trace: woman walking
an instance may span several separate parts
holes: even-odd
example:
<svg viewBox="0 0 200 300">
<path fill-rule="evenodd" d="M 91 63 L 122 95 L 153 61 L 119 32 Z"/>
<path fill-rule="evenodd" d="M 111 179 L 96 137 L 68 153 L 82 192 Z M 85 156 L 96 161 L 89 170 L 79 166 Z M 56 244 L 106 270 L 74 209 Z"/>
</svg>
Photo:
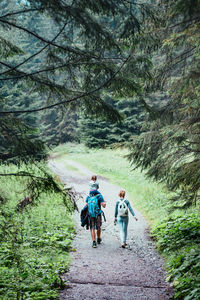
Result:
<svg viewBox="0 0 200 300">
<path fill-rule="evenodd" d="M 121 190 L 118 195 L 119 195 L 119 199 L 116 203 L 115 210 L 115 218 L 114 222 L 116 225 L 116 221 L 119 224 L 120 228 L 120 236 L 122 244 L 122 248 L 125 248 L 126 246 L 127 231 L 129 218 L 128 215 L 128 210 L 133 215 L 136 221 L 138 220 L 135 216 L 135 214 L 131 206 L 129 201 L 126 199 L 125 198 L 125 194 L 126 194 L 125 190 Z"/>
</svg>

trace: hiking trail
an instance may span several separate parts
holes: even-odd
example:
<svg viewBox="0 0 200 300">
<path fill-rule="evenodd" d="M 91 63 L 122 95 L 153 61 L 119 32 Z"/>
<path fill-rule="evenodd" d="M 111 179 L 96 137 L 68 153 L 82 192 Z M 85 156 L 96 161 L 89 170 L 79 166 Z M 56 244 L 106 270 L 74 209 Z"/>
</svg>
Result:
<svg viewBox="0 0 200 300">
<path fill-rule="evenodd" d="M 173 299 L 173 289 L 165 280 L 166 273 L 163 268 L 163 260 L 156 251 L 154 243 L 150 238 L 148 232 L 148 228 L 144 218 L 134 207 L 134 203 L 131 204 L 138 219 L 137 223 L 129 213 L 128 239 L 127 240 L 128 247 L 125 249 L 121 248 L 121 244 L 119 236 L 119 225 L 114 226 L 114 210 L 119 191 L 122 187 L 111 184 L 107 179 L 97 175 L 100 187 L 99 190 L 107 203 L 107 207 L 103 209 L 106 216 L 106 221 L 102 225 L 102 243 L 95 248 L 92 248 L 92 242 L 89 230 L 81 227 L 80 222 L 80 212 L 75 212 L 74 217 L 77 233 L 72 245 L 77 251 L 71 253 L 73 260 L 68 273 L 62 275 L 62 278 L 68 281 L 68 285 L 64 290 L 60 292 L 60 299 L 77 300 L 87 300 L 91 299 L 104 300 L 162 300 Z M 50 169 L 59 176 L 62 182 L 68 186 L 73 186 L 77 193 L 82 197 L 77 203 L 80 211 L 85 204 L 85 199 L 89 191 L 89 182 L 90 178 L 93 173 L 81 165 L 73 161 L 65 160 L 67 164 L 78 169 L 78 171 L 67 170 L 63 163 L 57 161 L 53 159 L 49 162 Z M 125 198 L 129 199 L 127 194 Z"/>
</svg>

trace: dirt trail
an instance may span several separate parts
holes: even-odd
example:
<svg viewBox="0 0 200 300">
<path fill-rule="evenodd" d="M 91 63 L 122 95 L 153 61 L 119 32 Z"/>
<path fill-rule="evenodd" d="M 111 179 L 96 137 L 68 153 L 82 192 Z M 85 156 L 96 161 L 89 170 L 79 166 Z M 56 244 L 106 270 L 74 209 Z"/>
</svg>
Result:
<svg viewBox="0 0 200 300">
<path fill-rule="evenodd" d="M 165 282 L 165 272 L 162 267 L 163 261 L 156 251 L 153 242 L 150 240 L 147 229 L 147 225 L 141 214 L 134 208 L 135 213 L 138 218 L 138 223 L 130 215 L 129 219 L 128 236 L 128 248 L 124 249 L 120 247 L 119 230 L 118 226 L 113 226 L 115 201 L 116 201 L 118 192 L 121 187 L 113 185 L 106 179 L 98 176 L 101 191 L 107 204 L 106 210 L 104 209 L 107 221 L 102 226 L 102 243 L 95 249 L 91 247 L 92 244 L 90 236 L 90 232 L 80 226 L 80 220 L 79 213 L 75 213 L 75 221 L 77 229 L 77 234 L 72 246 L 78 250 L 72 253 L 73 262 L 68 273 L 62 276 L 69 282 L 69 287 L 63 290 L 60 294 L 60 299 L 77 300 L 87 300 L 92 299 L 103 300 L 134 300 L 147 299 L 152 300 L 165 299 L 172 299 L 173 292 L 168 283 Z M 63 164 L 52 160 L 50 164 L 51 169 L 61 178 L 62 182 L 74 187 L 76 191 L 82 195 L 83 199 L 79 201 L 78 205 L 80 209 L 84 206 L 84 201 L 88 191 L 88 183 L 92 172 L 75 162 L 66 160 L 67 164 L 77 168 L 78 172 L 67 171 Z"/>
</svg>

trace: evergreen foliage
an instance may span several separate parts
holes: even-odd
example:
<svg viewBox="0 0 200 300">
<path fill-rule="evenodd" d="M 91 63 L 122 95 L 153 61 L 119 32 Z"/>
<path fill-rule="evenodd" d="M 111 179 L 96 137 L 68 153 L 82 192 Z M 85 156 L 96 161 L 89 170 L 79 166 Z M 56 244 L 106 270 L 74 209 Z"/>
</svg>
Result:
<svg viewBox="0 0 200 300">
<path fill-rule="evenodd" d="M 1 132 L 0 141 L 0 160 L 2 163 L 6 161 L 11 162 L 19 163 L 21 161 L 25 161 L 40 160 L 46 157 L 46 148 L 44 143 L 38 138 L 39 134 L 39 130 L 37 126 L 40 118 L 35 115 L 26 113 L 26 115 L 22 114 L 22 115 L 15 116 L 9 115 L 0 119 L 0 128 Z M 11 84 L 4 84 L 1 89 L 2 95 L 6 100 L 0 105 L 1 109 L 5 109 L 16 108 L 24 109 L 33 107 L 38 95 L 37 93 L 34 93 L 28 96 L 27 97 L 28 89 L 22 84 L 16 83 L 12 86 Z"/>
<path fill-rule="evenodd" d="M 165 266 L 168 271 L 167 281 L 170 281 L 174 289 L 174 298 L 180 300 L 191 299 L 199 299 L 200 285 L 200 275 L 199 271 L 200 261 L 200 250 L 199 246 L 200 238 L 200 215 L 195 206 L 182 210 L 175 210 L 169 214 L 168 208 L 173 204 L 169 201 L 170 195 L 164 186 L 146 178 L 144 173 L 139 169 L 131 170 L 129 162 L 125 158 L 127 149 L 89 149 L 82 147 L 80 150 L 80 145 L 72 147 L 66 144 L 57 148 L 55 152 L 62 154 L 67 152 L 68 159 L 77 161 L 93 170 L 98 174 L 109 179 L 111 183 L 123 187 L 129 195 L 129 200 L 133 201 L 133 205 L 148 217 L 153 228 L 151 232 L 152 236 L 157 242 L 158 249 L 163 255 L 165 259 Z"/>
<path fill-rule="evenodd" d="M 199 138 L 200 134 L 200 112 L 199 107 L 200 103 L 199 60 L 199 48 L 200 42 L 199 35 L 200 17 L 199 19 L 200 5 L 198 1 L 159 1 L 158 11 L 163 20 L 155 34 L 159 34 L 160 40 L 160 50 L 154 51 L 153 57 L 155 73 L 153 84 L 147 87 L 148 96 L 146 99 L 146 106 L 149 112 L 149 117 L 143 128 L 143 134 L 139 137 L 134 139 L 130 146 L 131 152 L 129 156 L 130 160 L 135 162 L 137 166 L 147 169 L 148 176 L 160 181 L 165 181 L 170 189 L 178 193 L 173 199 L 175 207 L 185 207 L 195 204 L 199 201 L 200 177 L 200 151 L 199 153 L 200 142 Z"/>
<path fill-rule="evenodd" d="M 140 84 L 139 80 L 122 76 L 120 74 L 123 67 L 123 72 L 130 73 L 134 65 L 139 69 L 138 79 L 144 78 L 148 76 L 147 60 L 143 65 L 143 60 L 141 56 L 133 56 L 134 48 L 124 50 L 125 44 L 123 37 L 124 25 L 124 20 L 129 16 L 129 23 L 131 19 L 135 20 L 135 30 L 136 34 L 141 29 L 139 25 L 141 14 L 147 14 L 145 9 L 130 4 L 123 1 L 120 1 L 114 4 L 113 1 L 99 1 L 98 4 L 93 1 L 74 1 L 70 3 L 69 1 L 30 1 L 28 5 L 21 3 L 21 14 L 16 12 L 10 12 L 0 17 L 0 23 L 3 29 L 6 25 L 11 31 L 19 31 L 27 35 L 31 36 L 33 40 L 32 44 L 34 48 L 34 42 L 41 48 L 37 53 L 35 48 L 34 54 L 30 53 L 30 49 L 26 47 L 26 53 L 20 57 L 21 62 L 19 68 L 16 63 L 12 61 L 12 65 L 7 63 L 1 62 L 5 70 L 1 75 L 1 81 L 23 80 L 31 84 L 32 89 L 46 94 L 51 104 L 47 105 L 48 108 L 67 103 L 73 102 L 73 105 L 85 105 L 91 112 L 96 104 L 101 109 L 102 115 L 107 115 L 117 120 L 119 116 L 111 107 L 107 106 L 104 109 L 104 102 L 101 97 L 101 89 L 115 87 L 120 93 L 124 92 L 122 86 L 129 85 L 129 93 L 133 93 L 140 90 Z M 38 13 L 50 17 L 53 30 L 45 32 L 45 39 L 30 23 L 23 26 L 21 15 L 31 15 L 32 19 L 38 16 Z M 34 70 L 28 71 L 27 67 L 31 59 L 36 57 L 42 58 L 42 62 L 36 65 Z M 132 32 L 126 31 L 126 39 L 132 36 Z M 138 18 L 136 23 L 136 16 L 133 15 L 133 11 L 137 12 Z M 2 116 L 7 113 L 0 112 Z M 53 34 L 56 30 L 57 34 Z M 41 108 L 38 111 L 45 109 Z"/>
<path fill-rule="evenodd" d="M 39 116 L 27 113 L 26 115 L 22 114 L 14 115 L 1 116 L 1 135 L 0 139 L 1 149 L 1 161 L 15 162 L 18 163 L 21 161 L 40 160 L 46 157 L 46 151 L 44 143 L 38 138 L 39 132 L 38 128 Z M 36 101 L 41 98 L 37 92 L 30 93 L 30 87 L 28 87 L 24 81 L 13 81 L 1 80 L 0 84 L 1 88 L 1 93 L 0 110 L 10 110 L 14 109 L 19 110 L 25 110 L 29 108 L 38 107 L 39 103 Z M 7 49 L 2 48 L 3 52 L 6 56 L 7 60 L 12 62 L 18 53 L 19 59 L 19 64 L 21 64 L 21 56 L 25 55 L 28 50 L 32 55 L 34 51 L 34 47 L 37 47 L 36 42 L 30 39 L 25 40 L 25 35 L 21 32 L 15 32 L 13 29 L 9 30 L 5 28 L 1 28 L 1 36 L 6 42 L 8 41 L 10 46 L 17 50 L 12 53 Z M 2 5 L 2 13 L 4 14 L 9 11 L 17 10 L 19 8 L 16 1 L 10 1 L 7 7 Z M 29 26 L 36 30 L 38 19 L 34 20 L 24 15 L 23 23 Z M 26 70 L 35 70 L 36 59 L 31 63 L 27 62 Z M 1 70 L 1 77 L 8 73 L 2 69 Z"/>
<path fill-rule="evenodd" d="M 77 122 L 78 116 L 76 112 L 69 108 L 64 111 L 57 109 L 59 108 L 54 108 L 56 109 L 51 110 L 44 114 L 43 115 L 42 120 L 42 124 L 39 125 L 41 130 L 41 134 L 40 135 L 47 145 L 52 146 L 52 145 L 56 145 L 68 142 L 73 142 L 78 140 L 77 133 Z"/>
<path fill-rule="evenodd" d="M 130 138 L 134 136 L 139 134 L 142 122 L 144 118 L 144 109 L 139 100 L 133 99 L 127 98 L 129 99 L 117 100 L 114 101 L 107 97 L 107 101 L 111 104 L 118 110 L 122 117 L 122 121 L 117 123 L 113 123 L 99 118 L 84 115 L 83 114 L 78 123 L 78 128 L 77 133 L 80 140 L 84 144 L 89 147 L 104 147 L 110 145 L 127 142 Z"/>
<path fill-rule="evenodd" d="M 64 282 L 59 273 L 67 270 L 69 262 L 69 252 L 71 248 L 71 240 L 74 234 L 74 225 L 68 211 L 73 209 L 69 199 L 64 200 L 60 193 L 55 192 L 55 188 L 51 189 L 47 192 L 42 193 L 38 199 L 34 197 L 30 199 L 30 205 L 26 206 L 22 209 L 18 209 L 22 199 L 27 195 L 27 184 L 31 184 L 29 177 L 21 176 L 6 176 L 1 178 L 0 183 L 0 190 L 1 194 L 0 199 L 0 238 L 1 242 L 0 249 L 0 299 L 33 299 L 37 300 L 46 299 L 58 299 L 58 289 L 64 287 Z M 0 169 L 0 173 L 15 174 L 18 170 L 17 165 L 1 165 Z M 37 168 L 32 166 L 32 177 L 40 179 L 41 171 Z M 20 169 L 21 173 L 27 171 L 27 166 L 25 165 Z"/>
<path fill-rule="evenodd" d="M 0 4 L 1 11 L 0 20 L 0 57 L 0 162 L 13 162 L 20 167 L 24 161 L 27 166 L 23 169 L 14 167 L 11 173 L 5 164 L 0 175 L 1 183 L 10 177 L 13 183 L 17 177 L 37 205 L 40 193 L 44 193 L 48 190 L 61 193 L 62 190 L 49 173 L 37 161 L 45 158 L 46 152 L 44 143 L 53 144 L 74 139 L 77 115 L 81 113 L 79 137 L 87 146 L 96 147 L 127 141 L 130 148 L 129 158 L 136 166 L 146 170 L 149 177 L 166 182 L 169 189 L 175 192 L 174 207 L 186 208 L 199 202 L 200 193 L 200 119 L 199 50 L 200 4 L 199 0 L 173 0 L 145 1 L 105 0 L 101 1 L 87 0 L 32 0 L 28 1 L 2 0 Z M 7 262 L 3 253 L 3 261 L 8 264 L 5 269 L 8 275 L 12 257 L 19 267 L 12 278 L 18 274 L 27 276 L 20 250 L 22 241 L 19 236 L 23 231 L 23 219 L 8 205 L 10 196 L 6 190 L 1 192 L 0 200 L 1 210 L 0 233 L 8 232 L 14 250 L 3 248 L 10 256 Z M 195 245 L 193 253 L 189 250 L 187 258 L 181 254 L 172 264 L 172 277 L 176 278 L 177 272 L 180 272 L 181 282 L 177 297 L 196 297 L 199 287 L 193 279 L 196 275 L 196 264 L 192 268 L 190 281 L 187 277 L 188 270 L 199 255 Z M 158 229 L 157 234 L 171 239 L 173 244 L 179 227 L 183 226 L 188 238 L 192 238 L 193 222 L 188 219 L 181 224 L 181 219 L 173 220 L 174 231 L 171 238 L 168 229 L 168 220 L 165 230 Z M 22 283 L 25 278 L 20 278 L 20 285 L 17 291 L 18 299 L 21 291 L 26 292 Z M 140 122 L 144 120 L 142 105 L 147 110 L 148 116 L 142 126 L 142 135 Z M 190 294 L 188 283 L 197 288 Z M 168 240 L 162 243 L 170 252 Z M 182 243 L 185 237 L 183 233 L 178 241 Z M 104 95 L 109 95 L 116 100 L 107 99 Z M 184 225 L 188 226 L 189 231 L 185 230 Z M 115 125 L 111 121 L 120 122 Z M 182 270 L 187 273 L 183 277 Z M 178 271 L 173 271 L 176 266 Z"/>
<path fill-rule="evenodd" d="M 115 2 L 111 0 L 101 1 L 67 1 L 54 0 L 48 1 L 41 0 L 29 1 L 2 0 L 1 4 L 0 29 L 1 37 L 0 42 L 1 60 L 0 85 L 5 87 L 0 91 L 0 114 L 2 121 L 1 129 L 2 135 L 1 147 L 3 160 L 9 159 L 18 163 L 22 160 L 39 159 L 44 158 L 45 152 L 44 141 L 53 144 L 71 139 L 74 131 L 73 125 L 76 124 L 76 116 L 74 110 L 85 110 L 86 114 L 102 116 L 114 121 L 119 121 L 122 117 L 112 106 L 104 101 L 103 95 L 108 92 L 118 97 L 133 96 L 141 91 L 144 80 L 150 77 L 150 63 L 147 57 L 136 51 L 139 46 L 138 35 L 143 29 L 143 20 L 151 15 L 151 5 L 134 3 L 127 1 L 119 1 Z M 40 133 L 35 130 L 39 123 L 43 125 L 44 132 Z M 57 129 L 61 129 L 61 133 L 56 135 Z M 35 136 L 40 135 L 42 142 Z M 62 115 L 67 117 L 61 121 Z M 55 108 L 60 108 L 59 113 Z"/>
</svg>

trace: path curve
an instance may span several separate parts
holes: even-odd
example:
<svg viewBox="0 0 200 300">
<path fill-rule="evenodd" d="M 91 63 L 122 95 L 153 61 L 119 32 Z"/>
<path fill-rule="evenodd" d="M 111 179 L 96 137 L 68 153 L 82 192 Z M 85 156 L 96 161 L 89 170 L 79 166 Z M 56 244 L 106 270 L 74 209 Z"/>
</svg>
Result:
<svg viewBox="0 0 200 300">
<path fill-rule="evenodd" d="M 121 187 L 113 185 L 105 178 L 98 176 L 99 186 L 107 205 L 106 209 L 104 209 L 107 221 L 102 226 L 102 243 L 95 249 L 91 247 L 91 241 L 90 232 L 80 226 L 80 214 L 76 212 L 74 216 L 77 234 L 73 242 L 73 247 L 77 250 L 72 255 L 73 260 L 68 273 L 64 274 L 63 278 L 69 282 L 68 287 L 60 293 L 60 299 L 77 300 L 87 300 L 92 299 L 103 300 L 162 300 L 173 299 L 173 290 L 165 280 L 166 273 L 163 269 L 163 260 L 158 254 L 153 243 L 148 234 L 147 225 L 142 215 L 134 208 L 135 213 L 138 218 L 138 223 L 130 215 L 129 219 L 128 236 L 127 241 L 128 245 L 127 249 L 120 248 L 119 230 L 118 226 L 113 226 L 115 201 L 116 201 L 118 192 Z M 73 186 L 76 191 L 83 197 L 78 204 L 80 210 L 84 205 L 84 200 L 88 192 L 88 183 L 92 174 L 89 170 L 76 162 L 67 160 L 66 163 L 78 169 L 78 172 L 70 171 L 66 170 L 63 163 L 52 160 L 49 163 L 50 168 L 58 175 L 63 183 L 69 186 Z"/>
</svg>

